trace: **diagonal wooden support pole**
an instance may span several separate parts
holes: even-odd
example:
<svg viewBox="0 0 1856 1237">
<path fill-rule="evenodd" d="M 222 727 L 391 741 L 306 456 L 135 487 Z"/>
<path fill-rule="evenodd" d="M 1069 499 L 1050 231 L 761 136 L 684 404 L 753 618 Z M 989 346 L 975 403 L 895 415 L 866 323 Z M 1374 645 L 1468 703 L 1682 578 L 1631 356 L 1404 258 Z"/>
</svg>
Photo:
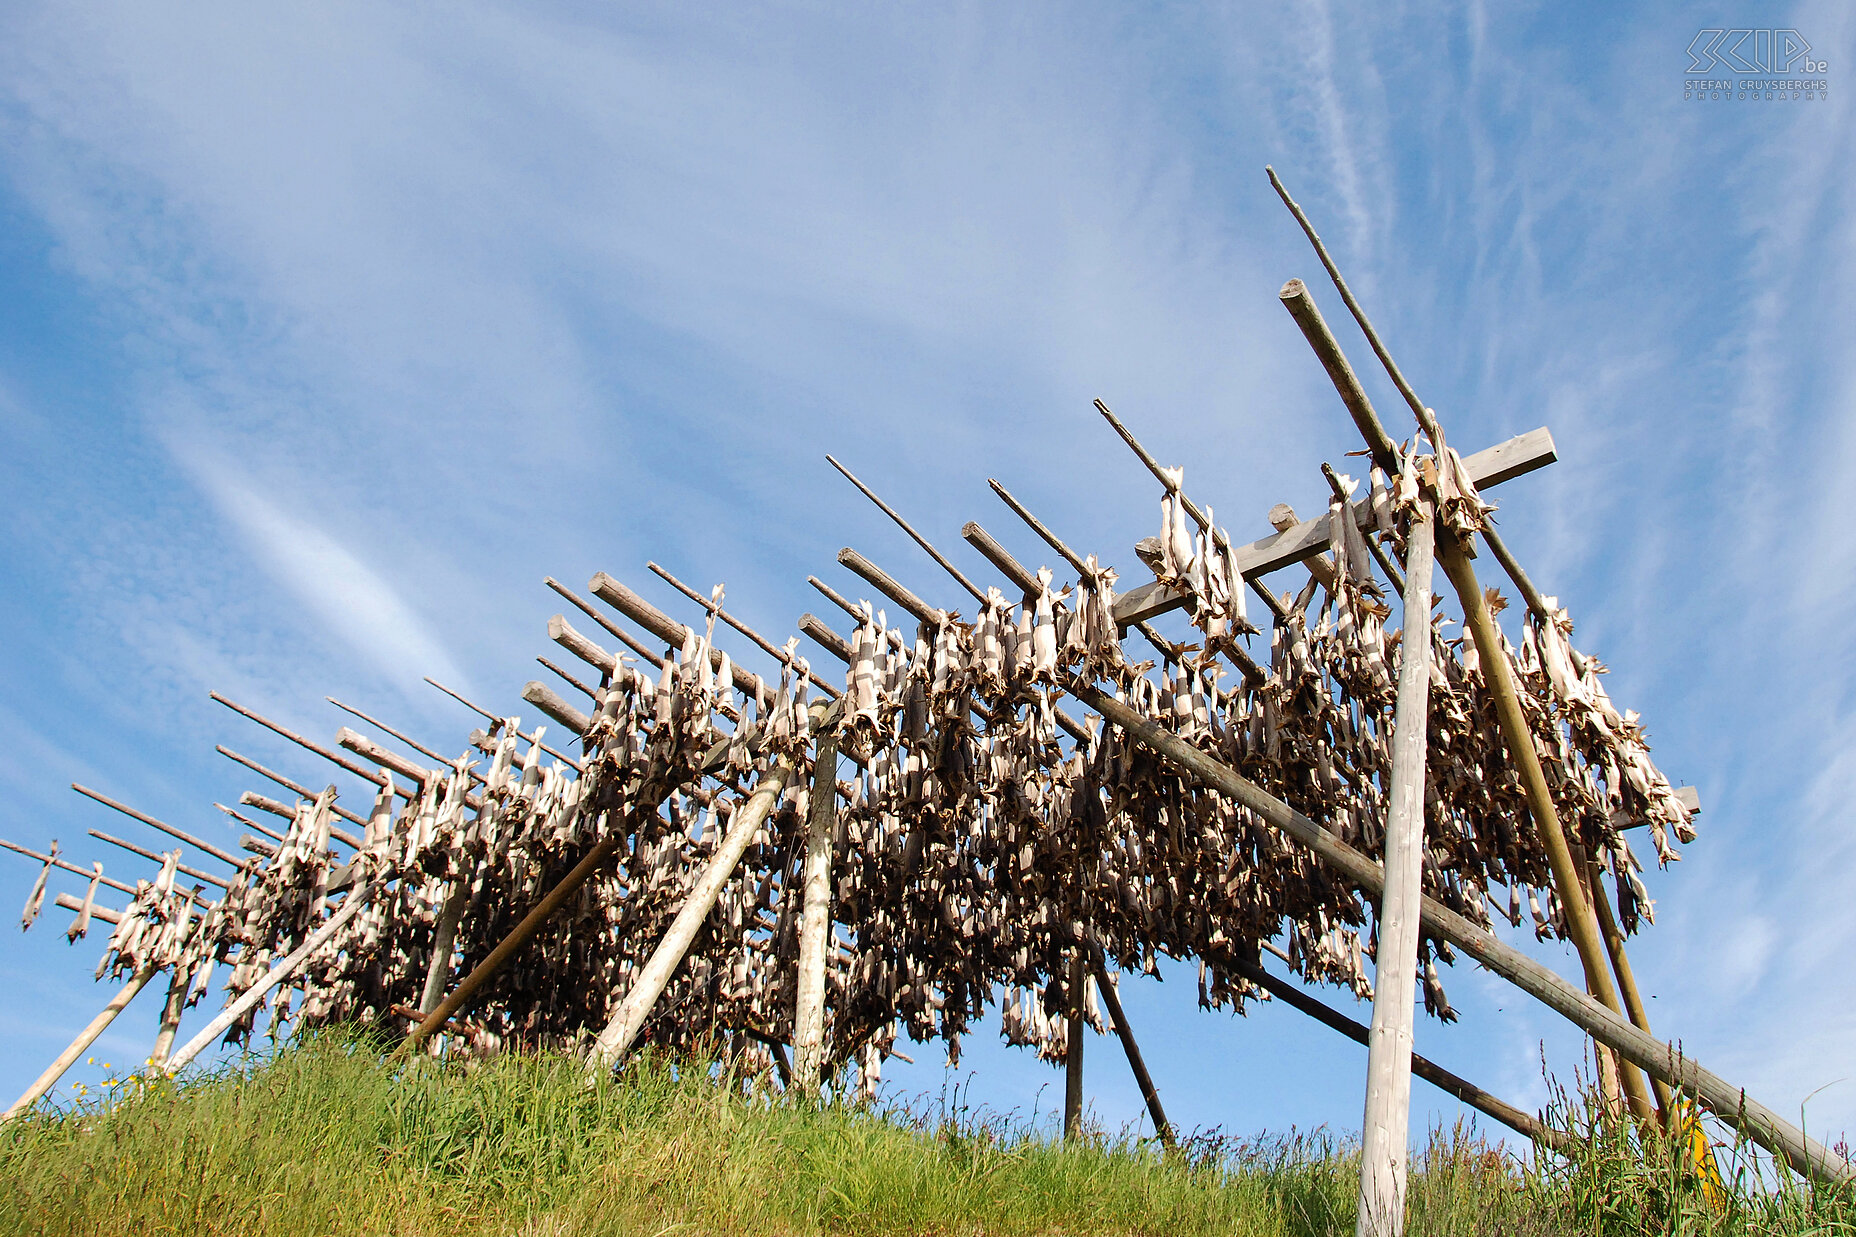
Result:
<svg viewBox="0 0 1856 1237">
<path fill-rule="evenodd" d="M 300 946 L 230 1004 L 166 1063 L 163 1067 L 168 1074 L 177 1073 L 235 1024 L 274 988 L 290 978 L 320 949 L 354 918 L 373 897 L 381 886 L 374 884 L 350 892 L 338 910 Z"/>
<path fill-rule="evenodd" d="M 136 973 L 13 1105 L 0 1115 L 1 1124 L 31 1109 L 35 1103 L 54 1087 L 67 1070 L 90 1046 L 127 1006 L 156 973 L 152 966 Z"/>
<path fill-rule="evenodd" d="M 613 1069 L 625 1056 L 676 971 L 758 830 L 773 810 L 795 769 L 789 761 L 777 761 L 762 777 L 748 801 L 735 813 L 711 862 L 696 883 L 664 937 L 588 1053 L 588 1073 Z"/>
<path fill-rule="evenodd" d="M 1071 951 L 1066 987 L 1068 999 L 1066 1011 L 1065 1105 L 1063 1132 L 1065 1140 L 1074 1140 L 1080 1136 L 1084 1099 L 1083 1076 L 1085 1002 L 1084 985 L 1089 981 L 1084 945 L 1078 944 Z"/>
<path fill-rule="evenodd" d="M 1432 648 L 1430 620 L 1434 523 L 1428 502 L 1413 515 L 1408 535 L 1400 663 L 1392 738 L 1383 888 L 1378 908 L 1375 992 L 1370 1030 L 1356 1237 L 1397 1237 L 1403 1231 L 1408 1162 L 1410 1081 L 1424 845 L 1424 803 Z"/>
<path fill-rule="evenodd" d="M 1721 1119 L 1740 1130 L 1802 1174 L 1832 1185 L 1856 1182 L 1856 1169 L 1799 1129 L 1669 1044 L 1655 1039 L 1527 955 L 1435 900 L 1421 899 L 1421 922 L 1425 931 L 1442 938 L 1643 1068 L 1646 1072 L 1686 1091 Z M 1323 862 L 1374 897 L 1383 893 L 1384 877 L 1380 866 L 1253 782 L 1086 681 L 1072 677 L 1067 687 L 1072 694 L 1141 744 L 1307 847 Z"/>
<path fill-rule="evenodd" d="M 1565 1135 L 1510 1104 L 1414 1052 L 1411 1057 L 1411 1073 L 1530 1139 L 1562 1153 L 1570 1149 Z M 1276 976 L 1256 964 L 1241 962 L 1235 968 L 1238 974 L 1261 987 L 1285 1003 L 1363 1045 L 1368 1044 L 1369 1028 L 1319 1001 L 1295 985 Z"/>
<path fill-rule="evenodd" d="M 1614 1014 L 1623 1010 L 1611 977 L 1598 928 L 1555 808 L 1512 677 L 1507 658 L 1469 558 L 1469 548 L 1448 530 L 1437 538 L 1436 557 L 1456 592 L 1476 648 L 1505 747 L 1522 781 L 1533 819 L 1546 851 L 1570 936 L 1580 958 L 1588 989 Z M 1397 449 L 1301 280 L 1288 281 L 1279 296 L 1317 354 L 1379 466 L 1393 473 L 1397 468 Z M 1632 1112 L 1641 1123 L 1655 1121 L 1648 1094 L 1641 1076 L 1621 1070 Z M 1425 409 L 1420 414 L 1436 441 L 1435 421 Z"/>
<path fill-rule="evenodd" d="M 1109 981 L 1105 956 L 1099 945 L 1092 945 L 1091 961 L 1098 988 L 1143 1097 L 1159 1141 L 1169 1150 L 1176 1146 L 1175 1133 L 1166 1115 L 1115 988 Z"/>
</svg>

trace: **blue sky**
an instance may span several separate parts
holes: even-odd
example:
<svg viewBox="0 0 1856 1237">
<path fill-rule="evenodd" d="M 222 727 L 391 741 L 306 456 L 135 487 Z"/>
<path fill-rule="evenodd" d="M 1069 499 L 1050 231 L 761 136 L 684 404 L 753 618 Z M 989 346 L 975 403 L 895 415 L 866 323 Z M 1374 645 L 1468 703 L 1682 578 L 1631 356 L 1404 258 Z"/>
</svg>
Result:
<svg viewBox="0 0 1856 1237">
<path fill-rule="evenodd" d="M 84 830 L 155 837 L 66 789 L 79 780 L 223 843 L 213 808 L 253 783 L 211 750 L 218 741 L 319 784 L 331 775 L 206 700 L 214 688 L 326 741 L 337 695 L 454 749 L 474 720 L 419 681 L 425 673 L 511 708 L 557 605 L 540 581 L 609 571 L 648 591 L 647 557 L 704 586 L 725 580 L 733 608 L 768 633 L 787 633 L 849 543 L 951 606 L 954 589 L 823 462 L 831 449 L 975 574 L 957 530 L 976 518 L 1027 560 L 1040 551 L 984 485 L 996 475 L 1072 541 L 1120 565 L 1156 521 L 1153 485 L 1088 407 L 1101 396 L 1243 537 L 1261 536 L 1272 503 L 1323 504 L 1319 464 L 1357 446 L 1342 409 L 1274 293 L 1301 275 L 1334 321 L 1341 307 L 1262 173 L 1273 162 L 1310 212 L 1408 375 L 1465 451 L 1545 423 L 1561 462 L 1496 492 L 1510 544 L 1579 622 L 1575 643 L 1612 664 L 1612 697 L 1644 714 L 1662 768 L 1702 792 L 1701 840 L 1652 883 L 1659 919 L 1632 952 L 1658 1031 L 1783 1113 L 1805 1110 L 1813 1133 L 1856 1129 L 1856 920 L 1850 786 L 1856 778 L 1856 547 L 1839 494 L 1856 441 L 1849 11 L 1843 6 L 1194 6 L 844 11 L 808 5 L 695 16 L 683 6 L 452 6 L 442 19 L 408 6 L 16 6 L 0 16 L 0 631 L 0 835 L 134 872 Z M 1166 1104 L 1181 1125 L 1358 1127 L 1365 1052 L 1280 1007 L 1242 1018 L 1198 1013 L 1185 967 L 1123 989 Z M 1463 1021 L 1419 1026 L 1419 1051 L 1523 1105 L 1578 1060 L 1579 1040 L 1551 1015 L 1465 968 L 1445 978 Z M 0 1090 L 17 1093 L 107 997 L 89 978 L 101 940 L 65 945 L 57 911 L 0 951 Z M 1685 50 L 1702 26 L 1795 27 L 1830 65 L 1827 101 L 1683 101 Z M 1055 1074 L 980 1035 L 962 1063 L 974 1101 L 1005 1109 L 1059 1104 Z M 1140 1102 L 1111 1040 L 1090 1043 L 1090 1098 L 1109 1125 L 1136 1118 Z M 100 1041 L 99 1060 L 140 1059 L 153 1035 L 154 997 Z M 947 1075 L 929 1047 L 895 1085 L 934 1092 Z M 0 908 L 20 904 L 35 872 L 0 862 Z M 1419 1084 L 1420 1119 L 1454 1119 L 1456 1105 Z M 1390 419 L 1401 406 L 1377 373 L 1363 374 Z"/>
</svg>

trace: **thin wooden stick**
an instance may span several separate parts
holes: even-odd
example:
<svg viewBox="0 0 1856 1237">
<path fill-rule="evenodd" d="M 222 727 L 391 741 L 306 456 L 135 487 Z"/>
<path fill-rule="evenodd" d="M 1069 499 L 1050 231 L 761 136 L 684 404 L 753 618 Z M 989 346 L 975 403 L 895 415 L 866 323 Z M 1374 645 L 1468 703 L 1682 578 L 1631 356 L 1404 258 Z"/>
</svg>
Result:
<svg viewBox="0 0 1856 1237">
<path fill-rule="evenodd" d="M 385 786 L 386 781 L 381 774 L 370 770 L 298 734 L 215 692 L 209 692 L 209 698 L 325 759 L 378 788 Z M 413 788 L 396 785 L 395 793 L 411 802 L 417 798 L 417 793 Z"/>
<path fill-rule="evenodd" d="M 803 868 L 802 903 L 793 1045 L 796 1088 L 802 1095 L 813 1096 L 818 1092 L 823 1061 L 827 952 L 831 929 L 831 893 L 832 839 L 836 816 L 836 773 L 838 741 L 835 727 L 823 728 L 817 739 L 807 823 L 807 841 Z"/>
<path fill-rule="evenodd" d="M 832 655 L 848 665 L 853 660 L 853 652 L 849 644 L 840 636 L 810 612 L 801 616 L 798 622 L 798 627 L 801 632 L 822 646 Z"/>
<path fill-rule="evenodd" d="M 1066 561 L 1086 583 L 1092 581 L 1094 573 L 1088 570 L 1083 559 L 1060 539 L 995 479 L 989 479 L 988 484 L 1001 499 L 1042 539 Z"/>
<path fill-rule="evenodd" d="M 793 772 L 793 766 L 785 760 L 776 762 L 763 776 L 745 805 L 735 813 L 713 858 L 701 874 L 651 958 L 637 974 L 632 985 L 588 1053 L 589 1073 L 612 1069 L 625 1056 L 690 947 L 753 838 L 772 811 Z"/>
<path fill-rule="evenodd" d="M 215 802 L 214 807 L 231 818 L 274 842 L 281 843 L 284 839 L 284 835 L 265 826 L 253 819 L 223 804 Z"/>
<path fill-rule="evenodd" d="M 1375 992 L 1370 1033 L 1356 1237 L 1398 1237 L 1403 1232 L 1408 1163 L 1410 1064 L 1413 1047 L 1413 1014 L 1420 929 L 1418 911 L 1424 855 L 1424 796 L 1432 648 L 1430 621 L 1434 526 L 1428 503 L 1414 514 L 1407 538 L 1406 586 L 1403 597 L 1404 625 L 1392 736 L 1383 886 L 1378 913 Z"/>
<path fill-rule="evenodd" d="M 309 958 L 346 926 L 373 896 L 379 886 L 370 886 L 349 892 L 340 908 L 301 945 L 226 1008 L 170 1059 L 163 1069 L 170 1075 L 177 1073 L 235 1024 L 274 988 L 295 974 Z"/>
<path fill-rule="evenodd" d="M 55 856 L 40 853 L 23 846 L 4 839 L 0 839 L 0 847 L 14 851 L 41 863 L 49 862 L 56 867 L 89 879 L 96 874 L 92 870 L 81 868 Z M 100 883 L 106 886 L 131 895 L 136 892 L 133 887 L 107 877 L 100 877 Z"/>
<path fill-rule="evenodd" d="M 1525 991 L 1650 1073 L 1693 1095 L 1710 1110 L 1802 1173 L 1832 1185 L 1856 1180 L 1850 1165 L 1781 1117 L 1669 1045 L 1655 1039 L 1527 955 L 1427 896 L 1420 901 L 1423 929 L 1450 942 L 1474 960 Z M 1305 846 L 1340 875 L 1375 896 L 1383 891 L 1383 874 L 1378 864 L 1233 770 L 1087 682 L 1072 677 L 1071 692 L 1132 738 L 1226 797 L 1254 811 L 1266 821 Z"/>
<path fill-rule="evenodd" d="M 649 665 L 661 671 L 664 663 L 664 658 L 611 619 L 552 577 L 546 577 L 543 582 L 564 599 L 575 606 L 622 642 Z"/>
<path fill-rule="evenodd" d="M 825 597 L 851 617 L 861 621 L 861 612 L 855 604 L 815 576 L 807 576 L 807 582 Z"/>
<path fill-rule="evenodd" d="M 331 697 L 324 697 L 329 703 L 371 725 L 432 761 L 441 769 L 450 767 L 453 761 L 440 753 L 415 741 L 411 737 L 362 711 Z M 475 783 L 482 783 L 486 780 L 472 770 L 467 770 L 468 775 Z M 365 819 L 344 813 L 350 819 L 365 826 Z"/>
<path fill-rule="evenodd" d="M 97 830 L 88 830 L 90 836 L 128 851 L 160 865 L 165 863 L 165 857 L 161 854 Z M 177 863 L 175 870 L 194 879 L 215 885 L 221 889 L 229 889 L 229 881 L 183 863 Z"/>
<path fill-rule="evenodd" d="M 678 579 L 655 562 L 647 562 L 646 567 L 684 595 L 718 617 L 723 622 L 747 638 L 764 652 L 780 661 L 785 662 L 786 654 L 753 629 Z M 841 692 L 837 687 L 808 669 L 807 678 L 834 699 Z"/>
<path fill-rule="evenodd" d="M 682 648 L 691 630 L 673 619 L 607 573 L 601 572 L 595 575 L 589 585 L 589 591 L 621 612 L 672 647 Z M 730 663 L 735 687 L 747 695 L 760 697 L 763 686 L 761 677 L 731 659 Z M 710 657 L 713 665 L 720 668 L 722 652 L 711 646 Z"/>
<path fill-rule="evenodd" d="M 832 455 L 826 454 L 826 460 L 887 515 L 928 554 L 951 575 L 979 602 L 985 604 L 986 598 L 983 593 L 931 544 L 914 529 L 906 520 L 852 473 Z"/>
<path fill-rule="evenodd" d="M 521 694 L 523 700 L 534 705 L 578 737 L 584 734 L 591 722 L 590 716 L 576 708 L 542 682 L 531 680 L 525 684 Z"/>
<path fill-rule="evenodd" d="M 54 906 L 82 915 L 85 905 L 84 901 L 68 893 L 60 892 L 54 897 Z M 93 918 L 100 919 L 113 925 L 121 923 L 122 912 L 92 902 L 90 906 L 90 913 Z"/>
<path fill-rule="evenodd" d="M 598 697 L 598 690 L 588 685 L 562 667 L 545 657 L 536 656 L 536 662 L 555 674 L 569 685 L 597 703 Z"/>
<path fill-rule="evenodd" d="M 1100 946 L 1095 945 L 1092 954 L 1093 969 L 1098 989 L 1148 1109 L 1157 1137 L 1164 1147 L 1171 1149 L 1176 1146 L 1175 1134 L 1165 1112 L 1115 987 L 1109 980 L 1105 956 Z"/>
<path fill-rule="evenodd" d="M 487 711 L 450 689 L 426 676 L 424 681 L 435 688 L 491 722 L 499 725 L 508 719 Z M 540 747 L 543 752 L 554 757 L 579 772 L 583 771 L 580 762 L 544 743 L 537 744 L 533 736 L 519 731 L 515 732 L 518 738 Z"/>
<path fill-rule="evenodd" d="M 52 1089 L 67 1070 L 89 1047 L 127 1006 L 155 974 L 155 967 L 145 967 L 132 977 L 13 1105 L 0 1115 L 0 1124 L 8 1121 L 33 1107 L 40 1098 Z"/>
<path fill-rule="evenodd" d="M 80 784 L 73 783 L 70 788 L 81 794 L 198 849 L 211 856 L 236 868 L 241 868 L 246 861 L 196 837 Z"/>
<path fill-rule="evenodd" d="M 1414 1052 L 1411 1058 L 1411 1069 L 1415 1075 L 1532 1140 L 1564 1154 L 1571 1149 L 1565 1135 L 1523 1111 Z M 1363 1045 L 1368 1043 L 1369 1028 L 1317 1000 L 1301 989 L 1257 965 L 1240 961 L 1235 969 L 1239 975 L 1263 988 L 1284 1003 Z"/>
<path fill-rule="evenodd" d="M 1232 545 L 1225 529 L 1213 527 L 1208 516 L 1182 489 L 1102 400 L 1098 399 L 1093 402 L 1097 410 L 1163 486 L 1181 501 L 1186 511 L 1204 532 L 1209 532 L 1227 557 L 1232 554 Z M 1247 577 L 1246 582 L 1279 620 L 1286 620 L 1287 616 L 1279 600 L 1260 581 Z"/>
<path fill-rule="evenodd" d="M 220 744 L 215 749 L 218 753 L 251 770 L 296 794 L 301 798 L 315 800 L 317 793 L 298 783 Z M 331 810 L 342 818 L 365 828 L 367 820 L 337 803 L 330 803 Z M 330 835 L 357 849 L 362 845 L 360 839 L 332 825 Z"/>
</svg>

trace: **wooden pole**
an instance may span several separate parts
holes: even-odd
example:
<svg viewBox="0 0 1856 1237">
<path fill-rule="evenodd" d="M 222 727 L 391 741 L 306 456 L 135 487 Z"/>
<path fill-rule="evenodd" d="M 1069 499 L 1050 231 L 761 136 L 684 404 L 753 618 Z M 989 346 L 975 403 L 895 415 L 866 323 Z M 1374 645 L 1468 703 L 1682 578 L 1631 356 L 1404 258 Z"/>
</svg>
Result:
<svg viewBox="0 0 1856 1237">
<path fill-rule="evenodd" d="M 986 596 L 963 574 L 910 525 L 905 519 L 828 452 L 826 460 L 888 516 L 982 605 L 986 602 Z"/>
<path fill-rule="evenodd" d="M 445 982 L 449 977 L 458 928 L 470 898 L 469 882 L 460 875 L 449 893 L 436 920 L 433 948 L 419 1006 L 421 1015 L 431 1015 L 443 998 Z"/>
<path fill-rule="evenodd" d="M 1508 754 L 1521 778 L 1535 825 L 1545 848 L 1570 935 L 1581 962 L 1588 989 L 1614 1014 L 1623 1008 L 1613 984 L 1594 915 L 1587 900 L 1535 749 L 1532 735 L 1509 672 L 1509 664 L 1464 545 L 1448 531 L 1437 539 L 1436 557 L 1457 594 L 1472 636 Z M 1397 472 L 1396 447 L 1301 280 L 1289 280 L 1279 298 L 1300 327 L 1337 390 L 1378 465 L 1390 473 Z M 1356 306 L 1353 310 L 1404 394 L 1436 440 L 1435 422 L 1399 374 Z M 1632 1071 L 1621 1071 L 1632 1113 L 1640 1123 L 1655 1120 L 1647 1090 Z"/>
<path fill-rule="evenodd" d="M 1411 1058 L 1412 1073 L 1528 1138 L 1561 1152 L 1568 1150 L 1568 1141 L 1564 1135 L 1517 1108 L 1414 1052 Z M 1239 963 L 1237 972 L 1292 1007 L 1363 1045 L 1368 1044 L 1369 1028 L 1317 1000 L 1299 988 L 1254 964 Z"/>
<path fill-rule="evenodd" d="M 403 1053 L 413 1052 L 467 1005 L 486 982 L 538 932 L 561 906 L 616 853 L 622 844 L 622 838 L 609 836 L 591 847 L 570 872 L 557 883 L 458 985 L 452 992 L 425 1013 L 425 1017 L 395 1052 Z M 431 976 L 428 970 L 428 993 Z"/>
<path fill-rule="evenodd" d="M 836 818 L 837 728 L 828 726 L 820 731 L 815 751 L 813 776 L 809 800 L 807 843 L 803 868 L 801 917 L 793 1049 L 796 1092 L 809 1097 L 818 1093 L 823 1064 L 827 950 L 831 934 L 831 891 L 832 839 Z"/>
<path fill-rule="evenodd" d="M 295 974 L 309 959 L 341 930 L 372 898 L 379 886 L 370 886 L 350 892 L 340 908 L 300 946 L 219 1014 L 165 1064 L 164 1070 L 171 1075 L 182 1069 L 258 1004 L 268 992 Z"/>
<path fill-rule="evenodd" d="M 1608 1010 L 1621 1014 L 1622 1005 L 1612 978 L 1594 912 L 1584 895 L 1584 886 L 1564 833 L 1511 674 L 1508 655 L 1500 641 L 1473 568 L 1458 538 L 1448 534 L 1439 539 L 1438 559 L 1457 594 L 1477 649 L 1484 680 L 1489 690 L 1508 755 L 1521 778 L 1534 822 L 1547 852 L 1556 891 L 1561 900 L 1568 932 L 1578 953 L 1589 989 Z M 1649 1095 L 1636 1071 L 1624 1070 L 1621 1078 L 1631 1110 L 1641 1124 L 1655 1121 Z"/>
<path fill-rule="evenodd" d="M 1410 1081 L 1424 845 L 1424 799 L 1432 644 L 1430 623 L 1434 525 L 1428 502 L 1413 515 L 1408 535 L 1400 663 L 1391 748 L 1389 811 L 1385 837 L 1384 883 L 1378 910 L 1375 992 L 1369 1041 L 1356 1237 L 1399 1237 L 1403 1230 L 1408 1164 Z"/>
<path fill-rule="evenodd" d="M 1141 1092 L 1159 1140 L 1169 1150 L 1176 1146 L 1175 1133 L 1166 1115 L 1115 988 L 1108 980 L 1105 956 L 1097 946 L 1092 953 L 1093 968 L 1098 988 Z"/>
<path fill-rule="evenodd" d="M 588 1062 L 589 1073 L 612 1069 L 627 1053 L 678 966 L 682 961 L 753 838 L 772 811 L 794 770 L 790 762 L 778 761 L 763 776 L 745 805 L 735 813 L 714 857 L 701 875 L 664 937 L 592 1047 Z"/>
<path fill-rule="evenodd" d="M 185 1006 L 189 977 L 181 974 L 177 969 L 171 978 L 156 1039 L 151 1051 L 148 1064 L 151 1069 L 162 1069 L 171 1052 Z"/>
<path fill-rule="evenodd" d="M 72 782 L 71 789 L 79 793 L 194 847 L 236 869 L 241 869 L 246 861 L 233 854 L 87 787 Z"/>
<path fill-rule="evenodd" d="M 127 1006 L 155 974 L 155 967 L 145 967 L 132 977 L 13 1105 L 0 1115 L 0 1124 L 30 1109 L 36 1102 L 54 1087 L 63 1075 Z"/>
<path fill-rule="evenodd" d="M 1068 970 L 1066 1024 L 1065 1095 L 1064 1136 L 1066 1140 L 1074 1140 L 1080 1136 L 1084 1098 L 1083 1082 L 1084 1022 L 1085 1009 L 1084 986 L 1088 979 L 1085 947 L 1079 943 L 1072 951 Z"/>
<path fill-rule="evenodd" d="M 1476 962 L 1508 980 L 1651 1074 L 1687 1091 L 1711 1111 L 1804 1174 L 1833 1185 L 1856 1181 L 1851 1166 L 1780 1116 L 1668 1044 L 1655 1039 L 1527 955 L 1437 901 L 1425 896 L 1420 903 L 1423 929 L 1453 944 Z M 1241 775 L 1086 681 L 1071 677 L 1069 691 L 1135 740 L 1307 847 L 1335 872 L 1375 896 L 1383 891 L 1383 874 L 1379 865 Z"/>
</svg>

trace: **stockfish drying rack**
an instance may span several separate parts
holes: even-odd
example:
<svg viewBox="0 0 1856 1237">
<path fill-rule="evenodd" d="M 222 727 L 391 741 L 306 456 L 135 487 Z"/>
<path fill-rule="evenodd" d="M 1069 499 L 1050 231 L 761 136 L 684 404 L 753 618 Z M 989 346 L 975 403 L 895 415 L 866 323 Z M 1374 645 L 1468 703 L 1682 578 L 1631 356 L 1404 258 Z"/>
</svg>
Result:
<svg viewBox="0 0 1856 1237">
<path fill-rule="evenodd" d="M 98 919 L 114 928 L 98 974 L 127 982 L 5 1117 L 31 1109 L 141 988 L 165 975 L 166 1001 L 149 1067 L 174 1072 L 219 1041 L 246 1041 L 268 1003 L 271 1029 L 360 1021 L 402 1037 L 400 1051 L 485 1052 L 502 1045 L 571 1049 L 605 1072 L 636 1051 L 724 1055 L 801 1093 L 872 1094 L 899 1036 L 942 1039 L 953 1059 L 970 1024 L 996 1003 L 1006 1038 L 1066 1068 L 1066 1133 L 1081 1120 L 1083 1026 L 1116 1032 L 1163 1143 L 1174 1137 L 1118 997 L 1118 975 L 1154 975 L 1159 955 L 1196 961 L 1206 1009 L 1275 998 L 1368 1045 L 1360 1231 L 1397 1232 L 1402 1222 L 1410 1080 L 1414 1073 L 1550 1148 L 1557 1136 L 1529 1115 L 1412 1053 L 1414 1007 L 1454 1020 L 1438 968 L 1465 954 L 1589 1034 L 1608 1099 L 1643 1128 L 1689 1121 L 1686 1096 L 1817 1180 L 1848 1180 L 1849 1164 L 1651 1032 L 1624 946 L 1651 918 L 1633 835 L 1668 863 L 1692 837 L 1697 802 L 1655 769 L 1638 718 L 1608 700 L 1597 661 L 1572 649 L 1568 612 L 1532 584 L 1489 522 L 1485 491 L 1554 462 L 1545 428 L 1461 456 L 1390 357 L 1309 223 L 1270 173 L 1417 424 L 1404 441 L 1387 428 L 1300 279 L 1279 294 L 1364 438 L 1366 478 L 1322 466 L 1333 500 L 1310 519 L 1277 505 L 1263 540 L 1237 543 L 1102 402 L 1095 408 L 1153 475 L 1163 518 L 1127 577 L 1071 546 L 996 480 L 991 488 L 1051 551 L 1054 567 L 1023 565 L 975 522 L 961 532 L 1002 583 L 976 584 L 836 459 L 826 458 L 928 552 L 948 580 L 911 586 L 849 547 L 837 559 L 859 581 L 846 595 L 814 576 L 838 626 L 807 613 L 779 644 L 653 563 L 689 624 L 602 572 L 581 593 L 547 579 L 575 616 L 549 619 L 558 685 L 528 683 L 520 720 L 448 693 L 485 722 L 455 759 L 348 705 L 333 702 L 378 737 L 344 727 L 326 747 L 215 693 L 214 699 L 365 784 L 360 810 L 223 746 L 218 751 L 279 789 L 216 807 L 245 832 L 237 854 L 83 786 L 75 789 L 181 844 L 162 851 L 92 830 L 93 837 L 159 868 L 130 879 L 7 842 L 43 867 L 23 915 L 32 924 L 55 874 L 86 878 L 84 894 L 57 893 L 76 940 Z M 1491 932 L 1494 915 L 1575 945 L 1583 982 L 1569 982 Z M 1485 548 L 1525 606 L 1512 644 L 1476 569 Z M 1368 1028 L 1309 994 L 1324 983 L 1373 1002 Z M 178 1028 L 218 979 L 225 1006 L 183 1043 Z M 766 678 L 729 657 L 726 627 L 780 667 Z M 1177 610 L 1197 629 L 1192 643 L 1169 640 L 1150 621 Z M 1455 595 L 1464 635 L 1449 639 L 1434 565 Z"/>
</svg>

